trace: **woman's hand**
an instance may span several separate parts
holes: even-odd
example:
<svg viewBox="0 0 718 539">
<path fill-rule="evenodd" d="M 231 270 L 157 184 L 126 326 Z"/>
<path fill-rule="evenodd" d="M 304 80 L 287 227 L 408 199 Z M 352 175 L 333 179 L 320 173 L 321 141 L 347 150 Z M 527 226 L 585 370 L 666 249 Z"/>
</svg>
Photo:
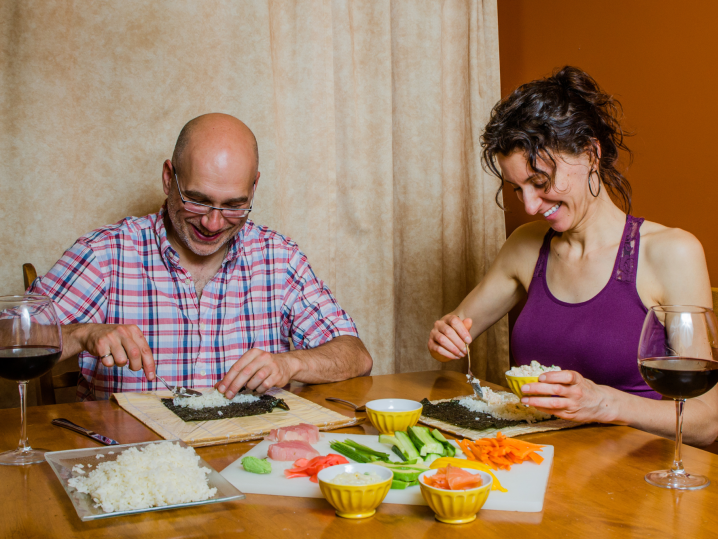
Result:
<svg viewBox="0 0 718 539">
<path fill-rule="evenodd" d="M 615 421 L 615 412 L 612 405 L 611 389 L 605 386 L 598 385 L 574 371 L 552 371 L 539 375 L 539 382 L 524 385 L 521 390 L 527 397 L 522 398 L 521 402 L 535 407 L 542 411 L 564 419 L 582 422 L 598 422 L 611 423 Z"/>
<path fill-rule="evenodd" d="M 466 348 L 473 340 L 469 331 L 472 325 L 472 321 L 469 317 L 463 320 L 458 316 L 454 314 L 449 314 L 435 322 L 434 326 L 430 334 L 430 338 L 428 344 L 428 348 L 433 358 L 442 362 L 458 359 L 466 355 Z"/>
</svg>

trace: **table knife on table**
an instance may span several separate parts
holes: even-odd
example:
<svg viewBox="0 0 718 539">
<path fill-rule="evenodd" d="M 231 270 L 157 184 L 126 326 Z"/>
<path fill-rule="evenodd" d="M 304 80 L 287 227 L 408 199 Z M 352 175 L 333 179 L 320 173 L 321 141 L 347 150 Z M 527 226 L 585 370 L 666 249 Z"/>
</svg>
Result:
<svg viewBox="0 0 718 539">
<path fill-rule="evenodd" d="M 64 418 L 57 418 L 50 421 L 54 425 L 59 426 L 89 437 L 105 445 L 119 445 L 119 443 L 112 439 L 96 433 L 90 430 L 77 425 Z"/>
</svg>

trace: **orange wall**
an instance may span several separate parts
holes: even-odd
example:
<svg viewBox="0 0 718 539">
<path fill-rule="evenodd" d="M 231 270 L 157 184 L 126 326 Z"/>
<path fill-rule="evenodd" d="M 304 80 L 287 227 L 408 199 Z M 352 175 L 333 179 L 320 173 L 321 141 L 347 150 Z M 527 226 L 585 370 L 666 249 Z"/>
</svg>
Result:
<svg viewBox="0 0 718 539">
<path fill-rule="evenodd" d="M 696 235 L 705 249 L 712 285 L 718 287 L 718 238 L 715 231 L 714 207 L 718 204 L 718 157 L 716 129 L 718 122 L 718 2 L 711 0 L 680 2 L 673 0 L 606 0 L 599 2 L 564 0 L 498 0 L 502 96 L 506 95 L 520 84 L 548 74 L 556 67 L 568 64 L 579 66 L 593 76 L 606 91 L 616 96 L 623 104 L 627 127 L 637 133 L 627 141 L 634 154 L 634 162 L 626 175 L 633 186 L 633 214 L 672 227 L 679 227 Z M 504 192 L 506 207 L 513 211 L 506 214 L 507 234 L 529 219 L 512 191 Z"/>
</svg>

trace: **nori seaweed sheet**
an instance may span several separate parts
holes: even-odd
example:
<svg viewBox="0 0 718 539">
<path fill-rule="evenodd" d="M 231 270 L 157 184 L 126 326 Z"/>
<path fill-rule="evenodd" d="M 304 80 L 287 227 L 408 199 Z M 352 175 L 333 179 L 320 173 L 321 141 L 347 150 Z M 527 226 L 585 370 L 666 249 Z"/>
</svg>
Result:
<svg viewBox="0 0 718 539">
<path fill-rule="evenodd" d="M 514 426 L 526 421 L 521 421 L 498 419 L 489 414 L 472 411 L 453 400 L 436 404 L 432 404 L 429 400 L 425 398 L 420 402 L 423 406 L 422 415 L 434 419 L 463 428 L 475 430 L 482 430 L 490 428 L 495 428 L 499 429 Z"/>
<path fill-rule="evenodd" d="M 251 416 L 269 413 L 276 407 L 289 411 L 289 407 L 284 400 L 267 395 L 260 395 L 260 400 L 250 403 L 232 403 L 226 406 L 201 409 L 196 410 L 175 405 L 172 399 L 161 399 L 162 403 L 170 410 L 186 422 L 193 421 L 217 420 L 230 418 Z M 221 411 L 222 415 L 217 414 Z"/>
</svg>

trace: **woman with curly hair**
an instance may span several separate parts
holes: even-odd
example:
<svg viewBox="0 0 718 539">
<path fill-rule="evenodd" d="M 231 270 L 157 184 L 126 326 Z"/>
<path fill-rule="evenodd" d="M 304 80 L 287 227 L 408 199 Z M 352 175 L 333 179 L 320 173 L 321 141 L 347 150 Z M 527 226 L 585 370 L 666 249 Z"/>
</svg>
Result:
<svg viewBox="0 0 718 539">
<path fill-rule="evenodd" d="M 435 322 L 427 345 L 434 359 L 448 361 L 464 357 L 467 343 L 495 323 L 523 298 L 527 300 L 510 337 L 514 358 L 519 366 L 536 360 L 545 365 L 558 365 L 564 370 L 542 374 L 538 383 L 525 385 L 523 402 L 564 419 L 628 425 L 667 437 L 675 436 L 675 404 L 663 400 L 642 381 L 637 365 L 638 342 L 648 307 L 655 305 L 686 305 L 713 306 L 703 247 L 691 233 L 631 216 L 631 185 L 616 167 L 620 150 L 631 155 L 624 141 L 626 134 L 620 124 L 621 104 L 605 93 L 587 73 L 570 65 L 555 72 L 552 76 L 523 85 L 495 106 L 482 138 L 483 163 L 501 182 L 510 184 L 529 215 L 541 214 L 545 220 L 524 224 L 509 237 L 485 277 L 454 311 Z M 684 441 L 696 445 L 710 445 L 718 435 L 718 386 L 687 405 L 684 417 Z"/>
</svg>

